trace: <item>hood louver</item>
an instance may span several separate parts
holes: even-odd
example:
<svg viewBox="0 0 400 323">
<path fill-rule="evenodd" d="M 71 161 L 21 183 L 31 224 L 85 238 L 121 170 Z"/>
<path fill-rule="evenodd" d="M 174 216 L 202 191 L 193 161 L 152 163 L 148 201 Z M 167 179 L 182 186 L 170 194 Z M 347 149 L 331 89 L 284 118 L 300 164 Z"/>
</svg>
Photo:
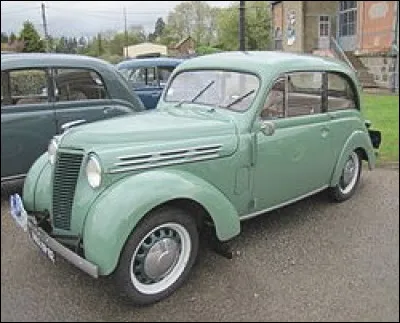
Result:
<svg viewBox="0 0 400 323">
<path fill-rule="evenodd" d="M 193 148 L 187 148 L 150 153 L 142 154 L 140 155 L 124 156 L 119 157 L 119 162 L 114 164 L 114 169 L 109 172 L 115 173 L 139 170 L 163 166 L 167 166 L 189 162 L 200 161 L 216 158 L 220 156 L 220 152 L 222 148 L 222 145 L 211 145 L 209 146 L 205 146 Z"/>
</svg>

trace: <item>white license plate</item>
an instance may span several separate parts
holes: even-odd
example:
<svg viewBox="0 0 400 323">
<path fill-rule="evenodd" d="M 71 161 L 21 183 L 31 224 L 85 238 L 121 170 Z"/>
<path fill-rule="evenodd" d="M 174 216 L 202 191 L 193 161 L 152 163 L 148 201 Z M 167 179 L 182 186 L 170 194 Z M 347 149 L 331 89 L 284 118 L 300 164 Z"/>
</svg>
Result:
<svg viewBox="0 0 400 323">
<path fill-rule="evenodd" d="M 49 248 L 44 241 L 42 241 L 35 231 L 31 230 L 29 231 L 30 235 L 33 241 L 44 254 L 54 263 L 55 261 L 55 255 L 54 251 Z"/>
<path fill-rule="evenodd" d="M 19 226 L 23 228 L 24 231 L 27 231 L 27 220 L 28 216 L 23 204 L 21 197 L 17 194 L 12 194 L 9 199 L 10 207 L 10 213 L 12 217 Z"/>
</svg>

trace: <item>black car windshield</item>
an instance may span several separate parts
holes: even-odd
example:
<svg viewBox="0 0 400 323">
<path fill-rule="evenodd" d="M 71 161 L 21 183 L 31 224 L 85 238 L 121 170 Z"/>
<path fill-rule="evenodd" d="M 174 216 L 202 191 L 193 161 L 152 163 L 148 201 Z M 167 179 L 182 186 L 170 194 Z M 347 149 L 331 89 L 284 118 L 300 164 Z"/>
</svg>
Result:
<svg viewBox="0 0 400 323">
<path fill-rule="evenodd" d="M 165 98 L 165 102 L 175 102 L 180 105 L 184 103 L 193 103 L 229 109 L 235 111 L 246 111 L 250 106 L 256 95 L 259 85 L 259 80 L 257 76 L 250 74 L 232 71 L 214 70 L 199 70 L 195 71 L 185 71 L 178 74 L 173 80 L 166 91 Z"/>
</svg>

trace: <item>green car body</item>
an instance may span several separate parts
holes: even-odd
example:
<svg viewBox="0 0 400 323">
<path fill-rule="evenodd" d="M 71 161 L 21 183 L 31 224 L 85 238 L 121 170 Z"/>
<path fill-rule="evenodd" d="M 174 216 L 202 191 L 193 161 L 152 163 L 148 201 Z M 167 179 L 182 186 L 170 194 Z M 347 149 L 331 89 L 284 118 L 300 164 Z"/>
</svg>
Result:
<svg viewBox="0 0 400 323">
<path fill-rule="evenodd" d="M 311 56 L 269 52 L 233 52 L 206 56 L 188 60 L 177 67 L 168 83 L 156 110 L 69 129 L 58 141 L 55 163 L 51 164 L 47 153 L 38 159 L 28 173 L 23 190 L 23 201 L 27 212 L 39 218 L 45 213 L 49 226 L 46 231 L 59 242 L 71 248 L 79 246 L 81 257 L 96 267 L 96 275 L 111 275 L 123 261 L 122 252 L 127 248 L 129 239 L 150 214 L 164 208 L 181 209 L 198 222 L 208 222 L 214 225 L 217 238 L 221 241 L 227 241 L 238 235 L 242 221 L 293 202 L 328 188 L 334 190 L 347 175 L 350 188 L 343 187 L 338 200 L 349 198 L 358 181 L 358 164 L 349 161 L 349 156 L 357 156 L 367 161 L 371 170 L 375 165 L 375 153 L 367 127 L 360 111 L 361 101 L 359 84 L 353 71 L 340 61 Z M 219 71 L 239 73 L 258 86 L 244 94 L 251 99 L 245 107 L 238 107 L 243 98 L 232 96 L 237 108 L 200 102 L 208 89 L 216 86 L 214 82 L 202 84 L 196 100 L 175 100 L 173 91 L 180 75 L 191 72 L 189 81 L 207 71 L 220 75 Z M 349 93 L 354 106 L 329 111 L 328 106 L 339 100 L 335 94 L 329 94 L 328 73 L 344 80 L 347 86 L 342 95 Z M 273 86 L 283 80 L 283 115 L 273 118 L 260 117 Z M 295 73 L 300 73 L 300 80 L 322 83 L 318 91 L 311 95 L 298 92 L 293 97 L 301 103 L 301 115 L 290 116 L 292 97 Z M 96 159 L 101 169 L 101 180 L 95 189 L 89 184 L 86 167 L 91 156 Z M 149 292 L 150 298 L 130 297 L 141 304 L 160 300 L 176 288 L 173 284 L 167 286 L 168 292 Z M 311 99 L 321 103 L 321 111 L 304 112 L 303 106 Z M 235 74 L 227 74 L 223 82 L 235 82 Z M 159 254 L 158 262 L 165 259 Z"/>
<path fill-rule="evenodd" d="M 41 154 L 45 152 L 52 137 L 62 132 L 63 125 L 77 121 L 87 123 L 142 111 L 144 107 L 141 101 L 136 94 L 131 92 L 129 86 L 126 81 L 112 65 L 102 60 L 86 56 L 49 53 L 12 53 L 1 56 L 1 182 L 23 178 L 33 163 Z"/>
</svg>

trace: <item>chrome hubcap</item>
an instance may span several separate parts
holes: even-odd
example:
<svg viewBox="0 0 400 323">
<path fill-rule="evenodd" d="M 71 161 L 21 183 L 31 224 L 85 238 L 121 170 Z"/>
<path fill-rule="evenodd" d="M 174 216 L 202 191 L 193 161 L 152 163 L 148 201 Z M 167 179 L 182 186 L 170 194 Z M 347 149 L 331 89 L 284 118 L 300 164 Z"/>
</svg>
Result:
<svg viewBox="0 0 400 323">
<path fill-rule="evenodd" d="M 150 278 L 156 281 L 165 276 L 176 263 L 179 256 L 179 244 L 174 240 L 169 238 L 165 238 L 157 242 L 152 246 L 147 255 L 144 262 L 144 273 Z"/>
<path fill-rule="evenodd" d="M 349 158 L 344 167 L 340 181 L 339 186 L 340 189 L 343 194 L 348 194 L 354 187 L 357 182 L 357 179 L 360 165 L 359 164 L 359 158 L 357 154 L 358 153 L 353 152 L 349 157 Z"/>
<path fill-rule="evenodd" d="M 191 251 L 191 238 L 186 228 L 179 224 L 175 223 L 167 223 L 154 229 L 145 236 L 139 244 L 132 256 L 130 265 L 131 281 L 138 291 L 144 294 L 155 294 L 163 291 L 176 282 L 184 271 L 189 260 Z"/>
</svg>

